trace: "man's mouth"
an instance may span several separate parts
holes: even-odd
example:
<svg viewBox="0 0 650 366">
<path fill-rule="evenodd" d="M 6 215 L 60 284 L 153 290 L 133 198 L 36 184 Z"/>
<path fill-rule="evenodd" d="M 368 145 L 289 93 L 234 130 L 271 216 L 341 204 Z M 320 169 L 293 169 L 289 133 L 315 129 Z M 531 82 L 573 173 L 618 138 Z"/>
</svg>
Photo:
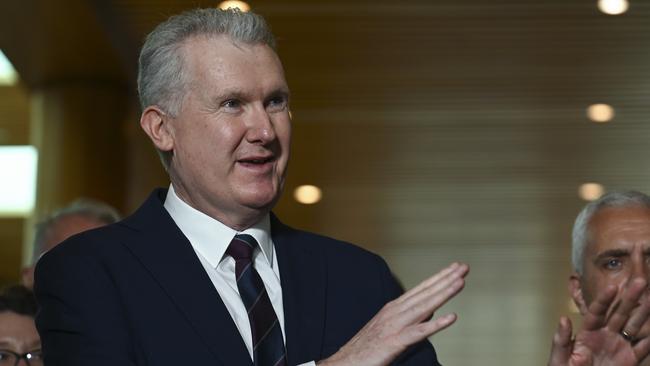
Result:
<svg viewBox="0 0 650 366">
<path fill-rule="evenodd" d="M 256 157 L 246 158 L 238 160 L 238 162 L 244 164 L 249 165 L 247 164 L 256 165 L 263 165 L 271 162 L 275 160 L 276 159 L 272 156 L 268 156 L 270 157 Z"/>
</svg>

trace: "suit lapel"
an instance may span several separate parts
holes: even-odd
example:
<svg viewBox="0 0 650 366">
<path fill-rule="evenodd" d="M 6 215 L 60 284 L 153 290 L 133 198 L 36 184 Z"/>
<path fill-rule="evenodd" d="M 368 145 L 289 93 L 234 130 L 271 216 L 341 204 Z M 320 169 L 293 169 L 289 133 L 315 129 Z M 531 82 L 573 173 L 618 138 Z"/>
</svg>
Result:
<svg viewBox="0 0 650 366">
<path fill-rule="evenodd" d="M 156 190 L 134 215 L 126 219 L 123 223 L 139 231 L 141 236 L 126 245 L 149 271 L 174 303 L 180 312 L 194 328 L 206 345 L 223 365 L 252 365 L 248 352 L 238 330 L 219 295 L 190 244 L 163 207 L 166 190 Z"/>
<path fill-rule="evenodd" d="M 310 246 L 307 235 L 282 224 L 272 214 L 272 237 L 278 258 L 283 296 L 286 341 L 288 364 L 293 365 L 309 361 L 317 361 L 321 355 L 325 316 L 327 275 L 325 263 L 321 253 L 314 246 Z"/>
</svg>

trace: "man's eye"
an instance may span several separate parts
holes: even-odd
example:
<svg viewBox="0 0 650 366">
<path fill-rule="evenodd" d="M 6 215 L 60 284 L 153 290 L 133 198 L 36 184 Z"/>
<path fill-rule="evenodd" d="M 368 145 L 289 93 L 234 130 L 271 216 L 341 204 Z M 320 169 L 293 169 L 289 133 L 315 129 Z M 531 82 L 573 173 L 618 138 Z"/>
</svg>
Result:
<svg viewBox="0 0 650 366">
<path fill-rule="evenodd" d="M 224 102 L 222 104 L 223 107 L 229 109 L 236 109 L 240 107 L 241 106 L 241 102 L 238 100 L 232 99 Z"/>
<path fill-rule="evenodd" d="M 610 259 L 605 262 L 605 267 L 608 269 L 616 269 L 620 267 L 621 265 L 621 261 L 617 259 Z"/>
<path fill-rule="evenodd" d="M 272 111 L 278 111 L 283 110 L 286 108 L 287 104 L 287 98 L 283 96 L 277 96 L 268 100 L 267 105 L 267 109 L 271 110 Z"/>
</svg>

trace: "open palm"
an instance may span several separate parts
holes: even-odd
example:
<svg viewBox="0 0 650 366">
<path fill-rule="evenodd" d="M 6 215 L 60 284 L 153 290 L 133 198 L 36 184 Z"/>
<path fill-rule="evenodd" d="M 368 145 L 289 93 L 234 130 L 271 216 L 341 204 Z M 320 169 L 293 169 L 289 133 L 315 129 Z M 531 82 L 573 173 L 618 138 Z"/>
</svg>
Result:
<svg viewBox="0 0 650 366">
<path fill-rule="evenodd" d="M 595 300 L 589 305 L 588 312 L 585 314 L 582 329 L 576 333 L 575 339 L 571 339 L 572 329 L 570 320 L 565 317 L 561 318 L 557 331 L 554 336 L 549 366 L 636 366 L 650 353 L 650 338 L 645 338 L 632 342 L 626 339 L 621 335 L 623 330 L 634 337 L 645 323 L 650 321 L 650 306 L 646 301 L 639 304 L 639 300 L 646 287 L 646 282 L 638 278 L 623 290 L 620 303 L 613 304 L 617 290 L 614 286 L 609 287 Z M 614 308 L 608 317 L 608 311 L 610 307 Z"/>
</svg>

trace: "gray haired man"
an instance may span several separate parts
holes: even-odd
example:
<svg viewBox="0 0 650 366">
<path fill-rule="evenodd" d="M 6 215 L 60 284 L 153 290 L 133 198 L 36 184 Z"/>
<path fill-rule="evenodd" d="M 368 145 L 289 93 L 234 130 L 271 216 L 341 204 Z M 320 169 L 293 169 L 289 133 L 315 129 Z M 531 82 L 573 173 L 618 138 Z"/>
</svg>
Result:
<svg viewBox="0 0 650 366">
<path fill-rule="evenodd" d="M 455 314 L 439 316 L 433 313 L 462 290 L 469 266 L 455 263 L 403 294 L 383 259 L 354 245 L 287 227 L 271 212 L 283 188 L 290 148 L 289 90 L 269 27 L 257 14 L 199 8 L 176 16 L 162 23 L 149 35 L 141 51 L 138 85 L 143 110 L 139 124 L 158 150 L 171 181 L 169 189 L 157 189 L 135 213 L 123 221 L 76 236 L 44 255 L 37 266 L 36 294 L 41 307 L 36 324 L 42 336 L 45 361 L 48 366 L 233 365 L 275 366 L 317 363 L 324 366 L 438 365 L 436 354 L 427 338 L 456 322 Z M 593 333 L 618 340 L 602 329 L 608 323 L 599 308 L 591 308 Z M 575 353 L 575 347 L 555 347 L 553 365 L 575 365 L 563 359 L 564 350 Z M 636 303 L 640 292 L 634 285 L 623 305 Z M 608 308 L 612 298 L 604 297 L 595 302 Z M 620 306 L 622 318 L 630 311 L 626 306 Z"/>
<path fill-rule="evenodd" d="M 29 289 L 33 288 L 34 276 L 34 268 L 36 263 L 41 256 L 69 237 L 84 231 L 114 223 L 120 220 L 120 215 L 116 209 L 105 203 L 98 201 L 85 198 L 81 198 L 74 201 L 66 206 L 51 213 L 44 218 L 36 225 L 34 239 L 32 249 L 32 260 L 30 265 L 22 269 L 22 284 Z"/>
<path fill-rule="evenodd" d="M 270 30 L 259 15 L 230 10 L 198 9 L 175 16 L 159 25 L 147 38 L 141 52 L 138 83 L 142 109 L 140 125 L 160 154 L 172 184 L 166 189 L 156 189 L 138 211 L 121 222 L 76 236 L 44 255 L 37 265 L 35 291 L 41 307 L 36 324 L 42 336 L 45 362 L 48 366 L 231 365 L 277 366 L 302 364 L 343 365 L 437 365 L 436 353 L 426 337 L 449 327 L 456 319 L 456 315 L 433 316 L 434 312 L 463 288 L 467 265 L 455 263 L 403 295 L 385 262 L 377 256 L 351 244 L 290 228 L 270 212 L 282 192 L 290 150 L 289 90 Z"/>
<path fill-rule="evenodd" d="M 575 221 L 572 238 L 572 260 L 574 271 L 569 280 L 569 291 L 584 318 L 583 323 L 587 329 L 578 333 L 575 340 L 571 340 L 571 324 L 567 318 L 562 319 L 554 341 L 555 350 L 566 350 L 557 352 L 557 358 L 566 357 L 573 346 L 573 357 L 582 360 L 580 364 L 591 365 L 592 360 L 609 352 L 611 365 L 650 365 L 650 360 L 647 356 L 650 349 L 650 322 L 648 318 L 650 307 L 647 294 L 650 271 L 650 197 L 640 192 L 628 191 L 609 193 L 586 205 Z M 594 313 L 602 315 L 598 320 Z"/>
</svg>

